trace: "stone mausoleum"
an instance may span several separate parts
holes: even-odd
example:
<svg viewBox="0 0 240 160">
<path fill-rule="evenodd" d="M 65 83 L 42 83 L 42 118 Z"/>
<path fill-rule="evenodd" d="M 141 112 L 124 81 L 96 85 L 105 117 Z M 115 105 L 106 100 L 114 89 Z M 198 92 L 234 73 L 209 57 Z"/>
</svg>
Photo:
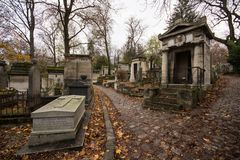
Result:
<svg viewBox="0 0 240 160">
<path fill-rule="evenodd" d="M 147 64 L 146 59 L 143 54 L 138 54 L 137 56 L 132 59 L 131 65 L 130 76 L 130 80 L 128 81 L 133 82 L 137 82 L 142 80 L 142 78 L 145 78 L 147 73 L 148 68 Z"/>
<path fill-rule="evenodd" d="M 181 23 L 177 25 L 168 31 L 161 35 L 159 35 L 159 40 L 162 41 L 163 46 L 162 51 L 162 78 L 161 85 L 170 84 L 189 84 L 196 85 L 201 83 L 202 85 L 207 86 L 211 84 L 211 56 L 209 51 L 210 45 L 210 41 L 213 37 L 213 34 L 206 23 L 206 19 L 203 18 L 200 22 L 196 23 Z"/>
<path fill-rule="evenodd" d="M 145 91 L 145 97 L 144 101 L 146 107 L 151 106 L 150 108 L 163 109 L 161 108 L 167 109 L 171 108 L 176 109 L 195 106 L 200 97 L 203 95 L 205 89 L 211 86 L 211 67 L 212 69 L 211 55 L 209 51 L 210 45 L 210 41 L 213 37 L 213 34 L 209 28 L 206 21 L 206 17 L 202 17 L 198 22 L 192 23 L 184 23 L 182 22 L 177 24 L 163 34 L 159 34 L 159 39 L 162 43 L 162 64 L 161 83 L 161 87 L 152 88 Z"/>
</svg>

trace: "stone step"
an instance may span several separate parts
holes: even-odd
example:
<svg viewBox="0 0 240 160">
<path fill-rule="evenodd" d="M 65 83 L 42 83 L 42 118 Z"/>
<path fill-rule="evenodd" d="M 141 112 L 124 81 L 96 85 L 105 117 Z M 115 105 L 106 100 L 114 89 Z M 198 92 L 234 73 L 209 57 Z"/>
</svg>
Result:
<svg viewBox="0 0 240 160">
<path fill-rule="evenodd" d="M 158 97 L 161 98 L 177 98 L 177 93 L 171 93 L 165 92 L 161 92 Z"/>
<path fill-rule="evenodd" d="M 149 108 L 159 110 L 178 110 L 182 109 L 182 106 L 178 104 L 174 104 L 161 102 L 153 102 L 149 100 L 145 100 L 145 104 L 144 106 L 145 108 Z"/>
<path fill-rule="evenodd" d="M 168 84 L 167 88 L 180 89 L 190 89 L 193 87 L 191 85 L 177 84 Z"/>
<path fill-rule="evenodd" d="M 173 98 L 163 97 L 155 97 L 151 100 L 155 102 L 160 102 L 173 104 L 177 104 L 177 98 Z"/>
<path fill-rule="evenodd" d="M 160 93 L 177 93 L 178 89 L 174 88 L 161 88 L 160 91 Z"/>
</svg>

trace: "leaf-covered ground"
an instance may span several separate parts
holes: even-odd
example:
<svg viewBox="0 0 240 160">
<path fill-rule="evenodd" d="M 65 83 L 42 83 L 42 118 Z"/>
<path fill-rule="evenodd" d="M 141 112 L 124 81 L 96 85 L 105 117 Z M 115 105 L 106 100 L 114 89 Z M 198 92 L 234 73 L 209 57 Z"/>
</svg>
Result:
<svg viewBox="0 0 240 160">
<path fill-rule="evenodd" d="M 26 143 L 31 130 L 31 124 L 24 124 L 9 126 L 0 126 L 0 159 L 41 159 L 77 159 L 94 160 L 103 159 L 105 149 L 106 137 L 103 114 L 102 105 L 107 107 L 116 137 L 115 159 L 130 159 L 151 160 L 161 159 L 182 160 L 201 159 L 205 160 L 214 159 L 218 160 L 239 159 L 240 155 L 240 115 L 239 117 L 240 109 L 240 76 L 225 76 L 218 80 L 212 91 L 208 92 L 197 108 L 189 110 L 172 113 L 168 112 L 143 109 L 142 104 L 143 99 L 130 97 L 120 94 L 109 88 L 95 87 L 94 104 L 92 111 L 92 115 L 88 126 L 86 132 L 85 146 L 81 150 L 71 151 L 62 151 L 37 154 L 26 156 L 17 157 L 13 155 L 20 147 Z M 103 99 L 103 105 L 99 98 Z"/>
<path fill-rule="evenodd" d="M 139 159 L 143 160 L 147 159 L 151 160 L 162 159 L 172 159 L 176 160 L 181 159 L 187 160 L 196 159 L 206 160 L 213 159 L 219 160 L 220 159 L 240 159 L 240 115 L 240 101 L 239 97 L 240 93 L 240 76 L 224 76 L 218 80 L 216 84 L 212 90 L 208 92 L 198 107 L 191 110 L 182 111 L 173 113 L 169 112 L 149 110 L 141 108 L 142 99 L 125 96 L 116 92 L 110 88 L 97 87 L 109 97 L 116 108 L 119 112 L 119 115 L 115 121 L 120 121 L 122 124 L 121 130 L 127 134 L 120 134 L 124 137 L 129 135 L 126 133 L 131 133 L 126 142 L 120 141 L 124 144 L 117 144 L 127 148 L 127 153 L 123 159 Z M 121 150 L 115 150 L 121 153 Z"/>
<path fill-rule="evenodd" d="M 61 160 L 65 159 L 69 160 L 76 159 L 88 158 L 90 160 L 95 160 L 102 159 L 103 157 L 106 139 L 105 126 L 104 122 L 102 106 L 97 91 L 94 97 L 94 104 L 92 109 L 92 114 L 89 123 L 88 127 L 85 128 L 86 132 L 85 143 L 83 148 L 75 151 L 59 151 L 43 153 L 27 155 L 23 156 L 15 156 L 16 151 L 22 146 L 27 143 L 28 137 L 31 131 L 31 125 L 29 124 L 10 125 L 6 126 L 1 126 L 0 129 L 0 160 L 22 159 L 27 160 L 27 159 L 40 160 L 57 159 Z"/>
</svg>

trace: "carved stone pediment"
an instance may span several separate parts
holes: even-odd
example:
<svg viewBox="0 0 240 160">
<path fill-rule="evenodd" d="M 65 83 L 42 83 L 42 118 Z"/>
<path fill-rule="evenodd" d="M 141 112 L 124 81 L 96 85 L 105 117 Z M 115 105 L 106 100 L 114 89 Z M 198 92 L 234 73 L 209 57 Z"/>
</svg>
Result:
<svg viewBox="0 0 240 160">
<path fill-rule="evenodd" d="M 177 35 L 175 38 L 175 45 L 180 46 L 184 44 L 186 40 L 186 38 L 184 34 L 179 34 L 181 35 Z"/>
</svg>

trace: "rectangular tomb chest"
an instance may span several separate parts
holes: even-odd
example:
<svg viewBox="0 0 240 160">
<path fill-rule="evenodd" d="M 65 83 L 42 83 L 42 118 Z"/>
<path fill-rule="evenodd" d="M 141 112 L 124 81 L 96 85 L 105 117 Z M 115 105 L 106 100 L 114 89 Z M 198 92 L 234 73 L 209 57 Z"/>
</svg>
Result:
<svg viewBox="0 0 240 160">
<path fill-rule="evenodd" d="M 85 110 L 85 96 L 73 95 L 67 96 L 62 96 L 31 113 L 31 116 L 33 120 L 33 128 L 29 140 L 29 146 L 35 146 L 44 144 L 48 143 L 52 143 L 66 140 L 70 140 L 75 139 L 78 130 L 81 126 L 82 122 L 84 118 Z"/>
</svg>

